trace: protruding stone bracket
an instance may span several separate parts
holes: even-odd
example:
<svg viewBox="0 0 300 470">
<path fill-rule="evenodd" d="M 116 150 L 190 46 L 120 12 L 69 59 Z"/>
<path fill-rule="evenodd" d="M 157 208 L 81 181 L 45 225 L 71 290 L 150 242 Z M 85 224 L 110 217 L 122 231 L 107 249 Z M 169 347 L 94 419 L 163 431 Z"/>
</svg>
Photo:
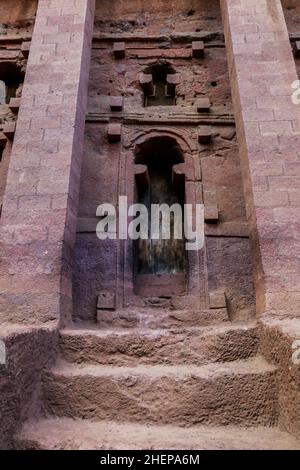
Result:
<svg viewBox="0 0 300 470">
<path fill-rule="evenodd" d="M 115 59 L 121 59 L 125 58 L 126 52 L 126 47 L 125 42 L 115 42 L 113 45 L 113 51 Z"/>
<path fill-rule="evenodd" d="M 110 107 L 111 111 L 115 112 L 119 112 L 123 110 L 124 104 L 124 100 L 122 96 L 111 96 L 110 99 Z"/>
<path fill-rule="evenodd" d="M 197 112 L 200 113 L 209 113 L 211 108 L 211 106 L 210 99 L 207 97 L 203 98 L 198 98 L 195 104 L 197 108 Z"/>
<path fill-rule="evenodd" d="M 109 292 L 104 291 L 99 293 L 97 303 L 97 310 L 115 310 L 115 294 L 110 292 Z"/>
<path fill-rule="evenodd" d="M 29 41 L 27 42 L 23 42 L 21 48 L 21 53 L 25 59 L 28 59 L 30 50 L 31 42 Z"/>
<path fill-rule="evenodd" d="M 213 291 L 209 292 L 209 303 L 210 309 L 220 309 L 225 308 L 227 307 L 226 300 L 225 292 L 221 290 L 215 290 L 217 291 Z"/>
<path fill-rule="evenodd" d="M 186 156 L 186 160 L 184 163 L 180 163 L 173 166 L 173 183 L 176 184 L 176 183 L 180 178 L 184 177 L 186 181 L 201 181 L 201 169 L 199 164 L 198 161 L 191 156 Z"/>
<path fill-rule="evenodd" d="M 200 58 L 204 57 L 205 51 L 204 41 L 193 41 L 192 44 L 192 57 L 195 58 Z"/>
<path fill-rule="evenodd" d="M 200 144 L 205 144 L 203 145 L 210 144 L 212 141 L 213 134 L 212 131 L 212 127 L 210 126 L 200 126 L 198 130 L 198 140 Z"/>
<path fill-rule="evenodd" d="M 134 167 L 134 171 L 136 183 L 139 190 L 144 191 L 148 189 L 150 182 L 149 174 L 147 166 L 142 164 L 135 164 Z"/>
<path fill-rule="evenodd" d="M 185 180 L 186 176 L 186 164 L 184 163 L 179 163 L 181 164 L 174 165 L 172 169 L 172 181 L 173 185 L 175 188 L 180 187 Z"/>
<path fill-rule="evenodd" d="M 3 129 L 3 133 L 7 138 L 9 140 L 13 140 L 15 133 L 16 127 L 16 123 L 14 122 L 8 122 L 4 125 Z"/>
<path fill-rule="evenodd" d="M 108 126 L 108 138 L 109 142 L 113 143 L 117 143 L 120 142 L 121 138 L 122 127 L 121 124 L 117 123 L 110 123 Z"/>
<path fill-rule="evenodd" d="M 211 223 L 214 222 L 218 222 L 219 218 L 219 214 L 218 205 L 216 204 L 209 204 L 204 206 L 204 214 L 205 222 Z"/>
<path fill-rule="evenodd" d="M 152 74 L 146 74 L 142 72 L 139 77 L 140 86 L 141 86 L 144 92 L 145 96 L 150 96 L 154 95 L 154 87 L 153 78 Z"/>
<path fill-rule="evenodd" d="M 21 102 L 21 99 L 19 98 L 11 98 L 9 103 L 9 107 L 11 111 L 15 114 L 17 114 L 19 110 Z"/>
<path fill-rule="evenodd" d="M 173 97 L 176 95 L 176 86 L 178 86 L 180 82 L 180 78 L 179 74 L 168 74 L 166 78 L 166 95 Z"/>
</svg>

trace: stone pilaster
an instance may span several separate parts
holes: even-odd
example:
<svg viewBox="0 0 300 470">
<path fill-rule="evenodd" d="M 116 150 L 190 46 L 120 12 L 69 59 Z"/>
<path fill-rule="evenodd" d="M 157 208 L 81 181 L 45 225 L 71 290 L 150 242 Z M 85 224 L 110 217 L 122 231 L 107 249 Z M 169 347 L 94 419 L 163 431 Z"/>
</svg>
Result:
<svg viewBox="0 0 300 470">
<path fill-rule="evenodd" d="M 300 162 L 299 106 L 292 103 L 292 83 L 298 79 L 285 21 L 280 0 L 221 0 L 234 107 L 235 111 L 244 188 L 253 252 L 257 298 L 257 309 L 259 314 L 268 313 L 293 317 L 300 315 Z"/>
<path fill-rule="evenodd" d="M 1 221 L 1 264 L 0 287 L 1 294 L 0 321 L 35 323 L 61 319 L 64 323 L 70 318 L 72 301 L 72 262 L 76 228 L 76 222 L 87 95 L 89 68 L 95 4 L 95 0 L 39 0 L 39 4 L 29 57 L 7 182 Z"/>
</svg>

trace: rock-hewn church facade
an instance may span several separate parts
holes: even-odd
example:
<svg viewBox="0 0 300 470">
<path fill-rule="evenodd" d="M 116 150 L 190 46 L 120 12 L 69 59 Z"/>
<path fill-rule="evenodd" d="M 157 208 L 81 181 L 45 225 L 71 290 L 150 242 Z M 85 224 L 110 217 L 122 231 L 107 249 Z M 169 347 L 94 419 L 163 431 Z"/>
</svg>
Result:
<svg viewBox="0 0 300 470">
<path fill-rule="evenodd" d="M 300 158 L 300 6 L 297 0 L 29 0 L 0 0 L 0 341 L 0 448 L 8 449 L 300 449 Z M 100 219 L 96 208 L 107 203 L 117 207 L 125 195 L 129 204 L 199 204 L 204 206 L 204 247 L 188 252 L 180 240 L 132 240 L 119 237 L 98 238 L 96 231 Z"/>
</svg>

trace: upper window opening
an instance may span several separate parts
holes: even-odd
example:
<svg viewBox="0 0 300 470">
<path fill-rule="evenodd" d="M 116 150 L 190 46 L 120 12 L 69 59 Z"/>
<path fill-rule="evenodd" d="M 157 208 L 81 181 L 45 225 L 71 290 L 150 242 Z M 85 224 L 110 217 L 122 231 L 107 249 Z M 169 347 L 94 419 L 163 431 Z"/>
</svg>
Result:
<svg viewBox="0 0 300 470">
<path fill-rule="evenodd" d="M 167 64 L 158 64 L 147 68 L 143 74 L 144 81 L 141 79 L 141 84 L 144 90 L 145 102 L 144 100 L 145 107 L 152 106 L 168 106 L 176 104 L 176 86 L 178 82 L 178 76 L 172 67 Z"/>
</svg>

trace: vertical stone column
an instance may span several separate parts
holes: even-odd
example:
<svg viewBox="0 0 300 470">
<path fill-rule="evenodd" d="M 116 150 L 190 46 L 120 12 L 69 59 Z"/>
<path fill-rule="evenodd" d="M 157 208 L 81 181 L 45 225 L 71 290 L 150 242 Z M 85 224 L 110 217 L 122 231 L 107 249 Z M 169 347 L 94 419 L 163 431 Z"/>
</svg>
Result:
<svg viewBox="0 0 300 470">
<path fill-rule="evenodd" d="M 54 320 L 69 321 L 72 308 L 72 261 L 75 238 L 81 163 L 85 121 L 88 81 L 95 0 L 39 0 L 39 4 L 29 57 L 7 182 L 1 221 L 1 263 L 0 286 L 1 297 L 0 321 L 38 323 Z"/>
<path fill-rule="evenodd" d="M 232 92 L 237 128 L 243 179 L 253 252 L 257 298 L 257 307 L 258 313 L 274 314 L 294 317 L 300 315 L 300 158 L 299 107 L 292 103 L 293 83 L 297 78 L 296 70 L 280 0 L 221 0 Z"/>
</svg>

